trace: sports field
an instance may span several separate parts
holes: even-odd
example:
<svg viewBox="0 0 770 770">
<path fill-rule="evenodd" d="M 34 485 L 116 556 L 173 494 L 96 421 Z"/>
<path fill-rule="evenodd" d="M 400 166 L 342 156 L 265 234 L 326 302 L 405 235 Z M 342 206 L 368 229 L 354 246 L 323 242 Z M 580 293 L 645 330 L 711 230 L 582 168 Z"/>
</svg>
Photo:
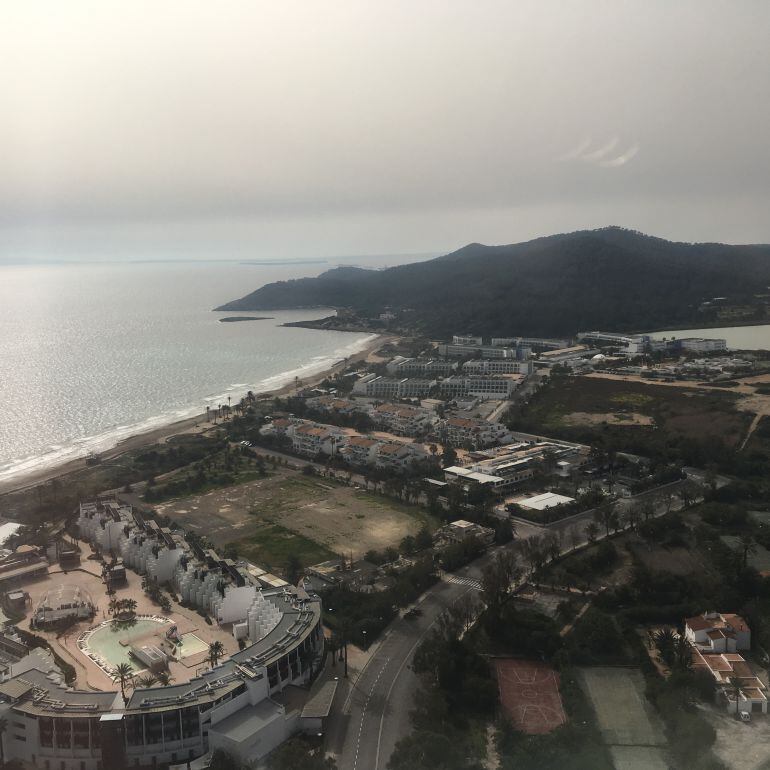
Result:
<svg viewBox="0 0 770 770">
<path fill-rule="evenodd" d="M 665 756 L 666 739 L 659 720 L 644 696 L 644 680 L 639 670 L 619 667 L 593 667 L 581 669 L 581 683 L 592 704 L 602 736 L 612 755 L 616 770 L 666 770 L 670 765 Z"/>
<path fill-rule="evenodd" d="M 509 715 L 516 729 L 529 734 L 540 734 L 550 732 L 566 722 L 566 717 L 559 692 L 559 675 L 549 666 L 542 662 L 518 659 L 498 658 L 495 662 L 496 671 L 501 704 Z"/>
<path fill-rule="evenodd" d="M 276 468 L 267 476 L 239 484 L 167 501 L 154 506 L 155 510 L 192 530 L 206 535 L 218 547 L 234 541 L 240 555 L 254 560 L 263 567 L 281 569 L 289 553 L 295 555 L 307 566 L 341 554 L 358 558 L 371 549 L 379 550 L 396 545 L 407 535 L 415 535 L 424 524 L 435 530 L 437 523 L 424 508 L 404 503 L 329 479 L 305 475 L 292 469 Z"/>
</svg>

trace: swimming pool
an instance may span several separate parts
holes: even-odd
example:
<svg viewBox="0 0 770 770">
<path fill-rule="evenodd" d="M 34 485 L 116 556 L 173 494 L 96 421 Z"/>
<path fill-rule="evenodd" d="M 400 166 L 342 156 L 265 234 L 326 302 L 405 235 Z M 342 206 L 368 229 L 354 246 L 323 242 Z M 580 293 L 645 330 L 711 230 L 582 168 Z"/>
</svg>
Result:
<svg viewBox="0 0 770 770">
<path fill-rule="evenodd" d="M 128 663 L 135 673 L 140 670 L 140 664 L 129 656 L 130 643 L 136 640 L 147 637 L 162 630 L 164 626 L 170 625 L 170 621 L 163 618 L 147 616 L 141 616 L 131 623 L 125 623 L 113 620 L 105 622 L 85 633 L 78 641 L 79 648 L 110 675 L 115 667 L 122 663 Z"/>
<path fill-rule="evenodd" d="M 181 645 L 177 645 L 177 657 L 181 659 L 206 651 L 210 648 L 208 644 L 192 633 L 187 633 L 180 636 Z"/>
</svg>

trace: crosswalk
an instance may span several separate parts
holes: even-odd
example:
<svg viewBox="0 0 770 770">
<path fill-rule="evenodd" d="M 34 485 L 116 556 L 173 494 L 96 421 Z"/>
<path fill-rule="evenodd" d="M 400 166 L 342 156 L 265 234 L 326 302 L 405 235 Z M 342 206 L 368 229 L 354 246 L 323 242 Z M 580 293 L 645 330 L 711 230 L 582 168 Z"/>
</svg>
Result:
<svg viewBox="0 0 770 770">
<path fill-rule="evenodd" d="M 468 586 L 478 590 L 482 589 L 481 583 L 477 580 L 471 578 L 455 576 L 456 575 L 446 574 L 443 579 L 447 582 L 455 584 Z"/>
</svg>

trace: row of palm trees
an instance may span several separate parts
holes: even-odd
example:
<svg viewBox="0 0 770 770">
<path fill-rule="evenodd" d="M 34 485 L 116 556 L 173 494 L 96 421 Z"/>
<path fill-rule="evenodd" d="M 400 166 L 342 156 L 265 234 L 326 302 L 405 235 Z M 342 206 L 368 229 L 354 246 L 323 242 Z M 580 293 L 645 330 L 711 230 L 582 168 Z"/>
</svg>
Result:
<svg viewBox="0 0 770 770">
<path fill-rule="evenodd" d="M 210 406 L 206 405 L 206 416 L 207 422 L 211 422 L 213 416 L 213 422 L 215 425 L 218 419 L 227 420 L 233 411 L 242 415 L 245 408 L 245 402 L 250 394 L 253 400 L 253 393 L 250 391 L 246 398 L 242 399 L 233 406 L 231 402 L 233 397 L 227 396 L 228 404 L 219 404 L 213 410 Z"/>
<path fill-rule="evenodd" d="M 138 687 L 151 687 L 156 684 L 163 686 L 167 686 L 173 681 L 173 677 L 168 671 L 162 671 L 155 674 L 149 674 L 134 678 L 132 666 L 128 662 L 124 662 L 117 665 L 113 673 L 113 681 L 119 684 L 124 703 L 128 702 L 126 695 L 126 687 L 131 686 L 136 689 Z"/>
<path fill-rule="evenodd" d="M 108 613 L 117 617 L 122 615 L 127 616 L 135 614 L 138 604 L 136 600 L 131 598 L 119 599 L 113 598 L 108 602 Z"/>
<path fill-rule="evenodd" d="M 173 680 L 173 676 L 167 671 L 162 671 L 152 674 L 147 674 L 134 678 L 132 665 L 124 661 L 116 666 L 113 675 L 113 681 L 119 684 L 124 703 L 128 702 L 126 695 L 126 687 L 130 686 L 135 689 L 139 687 L 149 688 L 155 685 L 168 686 Z M 213 669 L 226 652 L 221 641 L 214 641 L 209 646 L 207 658 Z"/>
</svg>

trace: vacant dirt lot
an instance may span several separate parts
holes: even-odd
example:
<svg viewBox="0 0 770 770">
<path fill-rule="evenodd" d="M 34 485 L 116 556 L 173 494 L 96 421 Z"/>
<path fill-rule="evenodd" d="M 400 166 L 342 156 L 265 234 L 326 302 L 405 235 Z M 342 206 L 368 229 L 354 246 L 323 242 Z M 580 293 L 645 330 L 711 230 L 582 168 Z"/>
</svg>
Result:
<svg viewBox="0 0 770 770">
<path fill-rule="evenodd" d="M 653 424 L 653 419 L 649 416 L 637 412 L 625 413 L 598 413 L 574 412 L 567 415 L 562 419 L 565 425 L 599 425 L 603 424 L 624 425 L 636 425 L 649 426 Z"/>
<path fill-rule="evenodd" d="M 539 425 L 542 432 L 553 432 L 557 435 L 569 431 L 568 437 L 578 431 L 579 440 L 590 440 L 589 431 L 604 430 L 619 431 L 634 430 L 637 438 L 653 441 L 667 434 L 679 438 L 683 437 L 710 442 L 717 437 L 730 446 L 738 446 L 746 436 L 752 417 L 743 401 L 745 394 L 721 388 L 687 387 L 671 387 L 664 383 L 651 383 L 608 375 L 593 374 L 569 379 L 547 388 L 532 400 L 525 416 L 529 422 Z"/>
<path fill-rule="evenodd" d="M 757 392 L 757 388 L 767 385 L 770 380 L 770 374 L 753 376 L 735 378 L 739 384 L 731 387 L 717 388 L 724 393 L 732 394 L 737 398 L 735 405 L 736 410 L 749 413 L 754 415 L 754 419 L 746 429 L 740 447 L 744 446 L 762 418 L 770 415 L 770 396 Z M 655 382 L 654 387 L 672 388 L 699 393 L 704 395 L 715 389 L 691 380 L 680 380 L 673 382 Z M 586 377 L 622 382 L 650 385 L 650 381 L 634 375 L 617 375 L 595 372 Z M 677 424 L 676 419 L 669 422 L 669 427 L 691 429 L 699 427 L 699 420 L 692 426 L 686 418 Z M 733 426 L 731 422 L 722 420 L 722 424 L 714 427 L 730 430 Z"/>
<path fill-rule="evenodd" d="M 767 767 L 768 759 L 768 747 L 770 743 L 770 721 L 767 716 L 756 714 L 749 724 L 742 722 L 712 706 L 700 706 L 717 733 L 717 739 L 713 747 L 713 751 L 726 767 L 744 770 L 759 770 Z"/>
<path fill-rule="evenodd" d="M 206 536 L 217 546 L 235 542 L 245 555 L 243 548 L 258 547 L 250 556 L 281 565 L 288 552 L 297 551 L 305 564 L 327 558 L 333 553 L 361 556 L 369 549 L 380 549 L 397 544 L 406 534 L 414 534 L 426 523 L 433 524 L 423 510 L 325 479 L 307 476 L 291 470 L 279 469 L 269 476 L 232 487 L 167 502 L 155 506 L 159 512 Z"/>
</svg>

